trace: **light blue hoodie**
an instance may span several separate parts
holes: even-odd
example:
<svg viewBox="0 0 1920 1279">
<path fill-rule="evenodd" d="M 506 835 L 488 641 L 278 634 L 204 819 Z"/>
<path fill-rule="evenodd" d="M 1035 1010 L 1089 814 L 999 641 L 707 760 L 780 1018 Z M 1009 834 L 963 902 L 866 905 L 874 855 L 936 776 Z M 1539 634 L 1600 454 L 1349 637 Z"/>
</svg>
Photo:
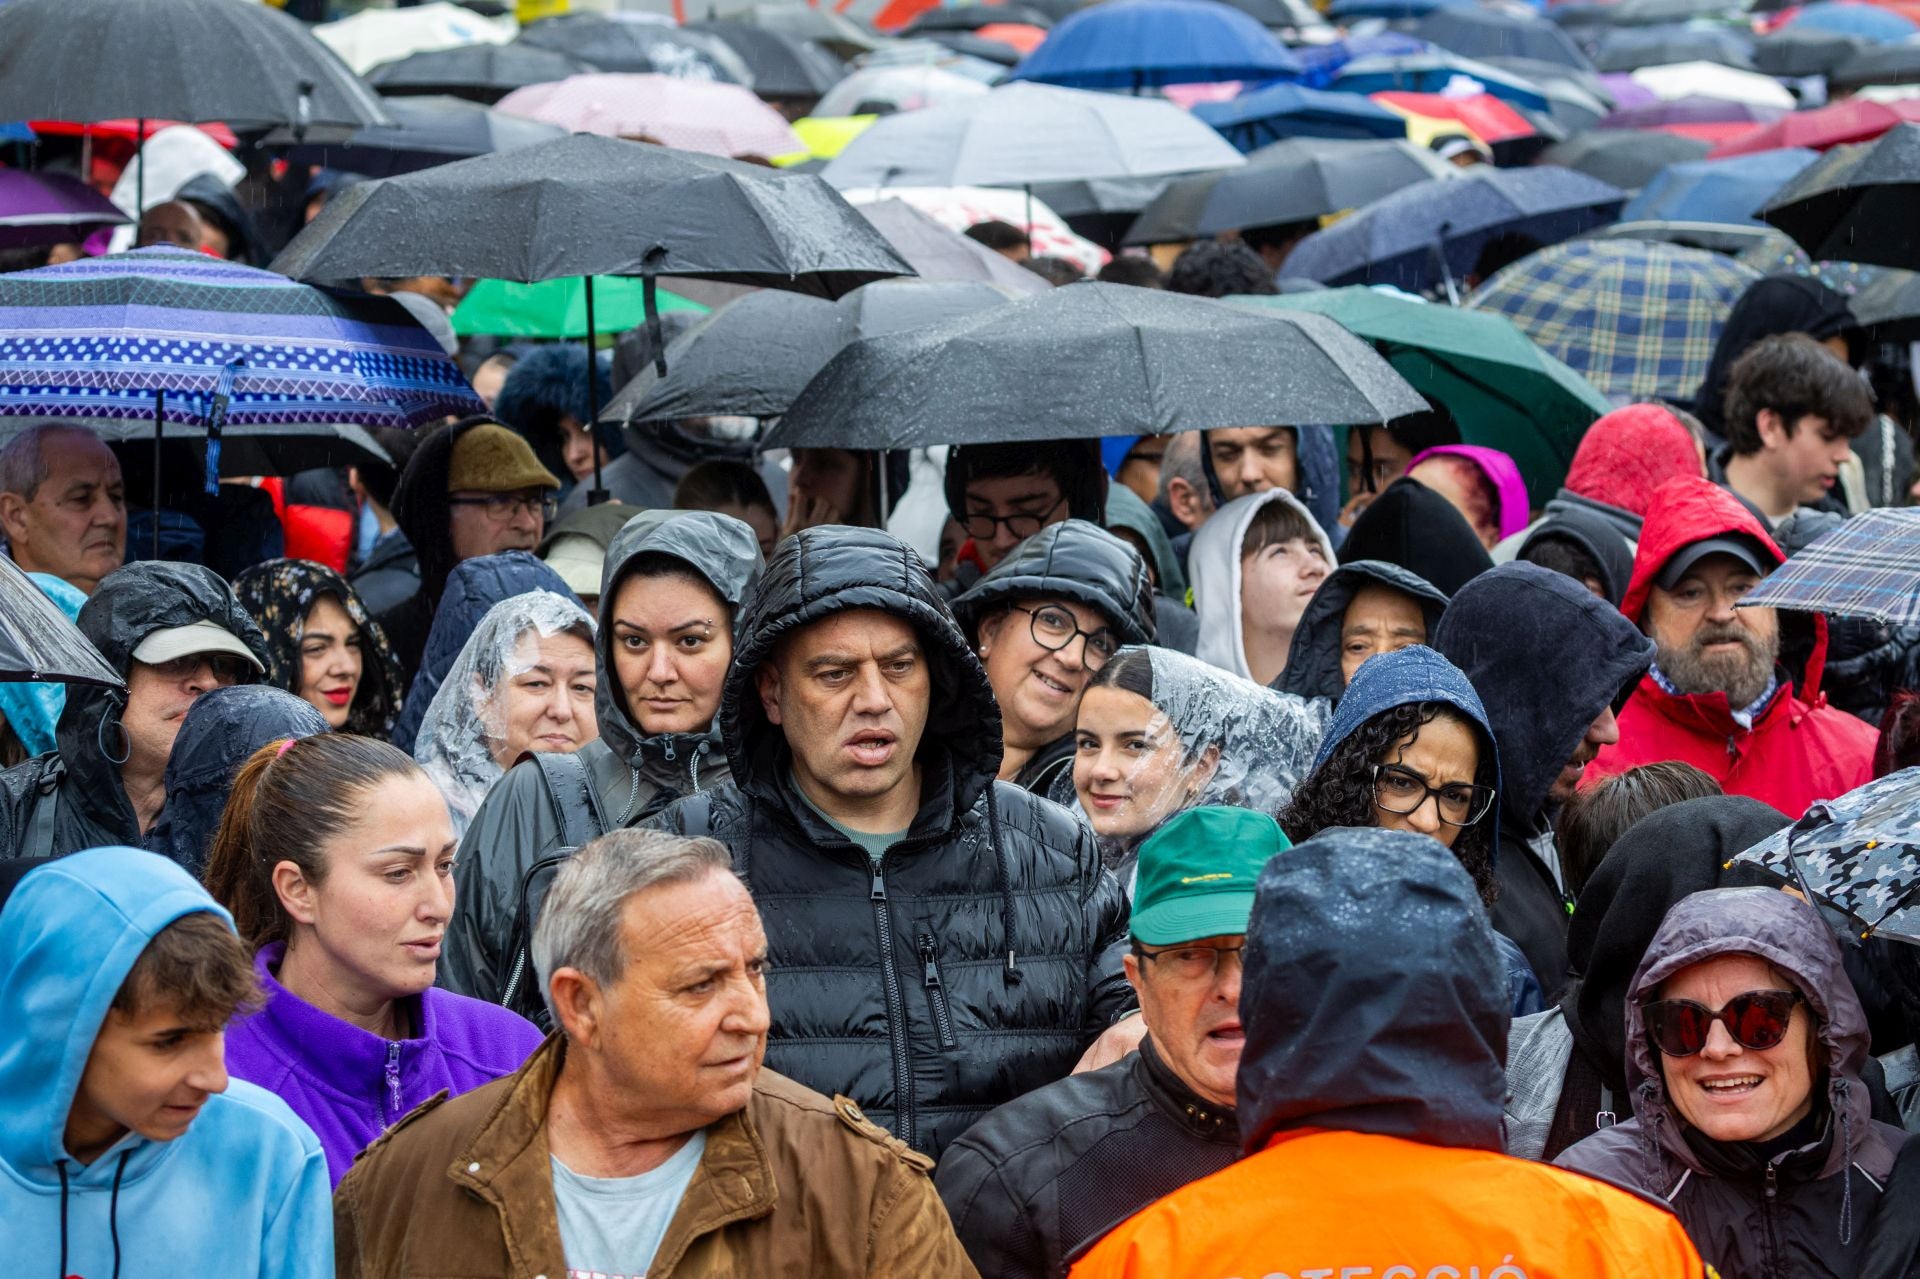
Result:
<svg viewBox="0 0 1920 1279">
<path fill-rule="evenodd" d="M 128 848 L 101 848 L 54 860 L 25 874 L 0 910 L 0 1196 L 0 1251 L 6 1274 L 24 1279 L 171 1279 L 182 1276 L 323 1278 L 335 1272 L 328 1173 L 319 1141 L 278 1097 L 236 1078 L 209 1100 L 181 1138 L 156 1143 L 131 1132 L 89 1165 L 79 1165 L 64 1149 L 64 1127 L 94 1041 L 122 982 L 153 937 L 177 918 L 203 910 L 228 918 L 186 872 L 162 856 Z"/>
</svg>

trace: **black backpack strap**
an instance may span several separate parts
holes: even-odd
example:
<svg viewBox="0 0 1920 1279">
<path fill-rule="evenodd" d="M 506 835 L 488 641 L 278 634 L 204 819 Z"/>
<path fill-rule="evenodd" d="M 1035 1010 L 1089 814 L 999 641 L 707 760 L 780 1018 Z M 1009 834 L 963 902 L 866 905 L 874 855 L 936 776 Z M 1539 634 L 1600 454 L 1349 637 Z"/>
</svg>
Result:
<svg viewBox="0 0 1920 1279">
<path fill-rule="evenodd" d="M 531 759 L 540 772 L 561 829 L 561 845 L 567 848 L 577 848 L 606 832 L 607 825 L 595 792 L 589 770 L 576 754 L 543 752 L 532 754 Z"/>
<path fill-rule="evenodd" d="M 61 786 L 65 778 L 65 765 L 56 756 L 33 788 L 33 809 L 28 820 L 19 856 L 31 860 L 45 860 L 52 857 Z"/>
</svg>

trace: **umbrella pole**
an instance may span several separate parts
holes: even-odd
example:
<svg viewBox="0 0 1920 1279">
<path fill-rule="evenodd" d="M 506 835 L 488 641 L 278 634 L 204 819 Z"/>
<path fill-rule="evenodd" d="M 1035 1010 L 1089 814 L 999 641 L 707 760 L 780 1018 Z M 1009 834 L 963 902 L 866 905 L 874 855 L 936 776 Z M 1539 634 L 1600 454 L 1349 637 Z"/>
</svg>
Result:
<svg viewBox="0 0 1920 1279">
<path fill-rule="evenodd" d="M 1030 183 L 1024 185 L 1025 199 L 1025 229 L 1029 243 L 1029 253 L 1031 256 L 1031 248 L 1034 225 L 1033 208 L 1033 195 Z"/>
<path fill-rule="evenodd" d="M 601 451 L 597 435 L 600 408 L 597 389 L 595 340 L 596 330 L 594 307 L 594 278 L 590 273 L 584 277 L 584 293 L 587 361 L 587 391 L 589 410 L 589 420 L 585 427 L 593 441 L 593 486 L 586 497 L 589 506 L 608 502 L 609 495 L 603 484 L 600 456 Z M 651 299 L 651 285 L 649 281 L 647 298 Z"/>
<path fill-rule="evenodd" d="M 140 117 L 137 122 L 135 164 L 136 194 L 136 246 L 138 239 L 137 222 L 145 213 L 144 192 L 144 175 L 145 167 L 144 144 L 146 137 L 146 117 Z"/>
<path fill-rule="evenodd" d="M 157 389 L 155 393 L 155 412 L 153 493 L 151 515 L 153 524 L 152 535 L 152 559 L 160 559 L 160 516 L 162 496 L 162 444 L 164 432 L 164 389 Z"/>
</svg>

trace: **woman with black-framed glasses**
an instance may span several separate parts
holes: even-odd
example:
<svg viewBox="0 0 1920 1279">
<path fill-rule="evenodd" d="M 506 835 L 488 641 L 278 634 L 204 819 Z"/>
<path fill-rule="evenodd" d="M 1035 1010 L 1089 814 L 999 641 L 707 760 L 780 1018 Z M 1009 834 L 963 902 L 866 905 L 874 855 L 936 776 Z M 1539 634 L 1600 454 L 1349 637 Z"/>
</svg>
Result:
<svg viewBox="0 0 1920 1279">
<path fill-rule="evenodd" d="M 1634 1116 L 1576 1143 L 1555 1162 L 1663 1199 L 1676 1212 L 1704 1259 L 1723 1276 L 1852 1276 L 1863 1274 L 1865 1227 L 1907 1133 L 1875 1120 L 1861 1071 L 1870 1052 L 1867 1021 L 1832 932 L 1816 910 L 1798 897 L 1772 888 L 1722 888 L 1691 894 L 1669 910 L 1638 969 L 1627 995 L 1626 1081 L 1634 1099 Z"/>
</svg>

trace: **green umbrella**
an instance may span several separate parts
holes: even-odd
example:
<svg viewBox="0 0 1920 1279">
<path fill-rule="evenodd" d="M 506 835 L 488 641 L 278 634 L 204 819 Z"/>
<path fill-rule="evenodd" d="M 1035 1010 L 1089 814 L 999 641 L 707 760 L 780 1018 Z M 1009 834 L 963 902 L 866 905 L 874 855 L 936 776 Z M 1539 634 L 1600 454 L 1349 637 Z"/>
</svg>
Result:
<svg viewBox="0 0 1920 1279">
<path fill-rule="evenodd" d="M 587 330 L 588 305 L 582 277 L 573 276 L 528 283 L 489 279 L 477 282 L 451 316 L 455 333 L 461 336 L 484 335 L 548 339 L 579 339 Z M 644 323 L 643 280 L 624 276 L 596 276 L 591 294 L 595 333 L 620 333 Z M 704 314 L 706 307 L 661 289 L 657 294 L 660 313 L 684 309 Z"/>
<path fill-rule="evenodd" d="M 1372 344 L 1419 393 L 1449 409 L 1467 443 L 1498 449 L 1512 455 L 1536 501 L 1543 501 L 1561 487 L 1577 446 L 1588 426 L 1613 405 L 1578 373 L 1537 346 L 1503 316 L 1389 295 L 1360 285 L 1338 289 L 1229 299 L 1246 306 L 1311 311 L 1328 316 Z"/>
</svg>

